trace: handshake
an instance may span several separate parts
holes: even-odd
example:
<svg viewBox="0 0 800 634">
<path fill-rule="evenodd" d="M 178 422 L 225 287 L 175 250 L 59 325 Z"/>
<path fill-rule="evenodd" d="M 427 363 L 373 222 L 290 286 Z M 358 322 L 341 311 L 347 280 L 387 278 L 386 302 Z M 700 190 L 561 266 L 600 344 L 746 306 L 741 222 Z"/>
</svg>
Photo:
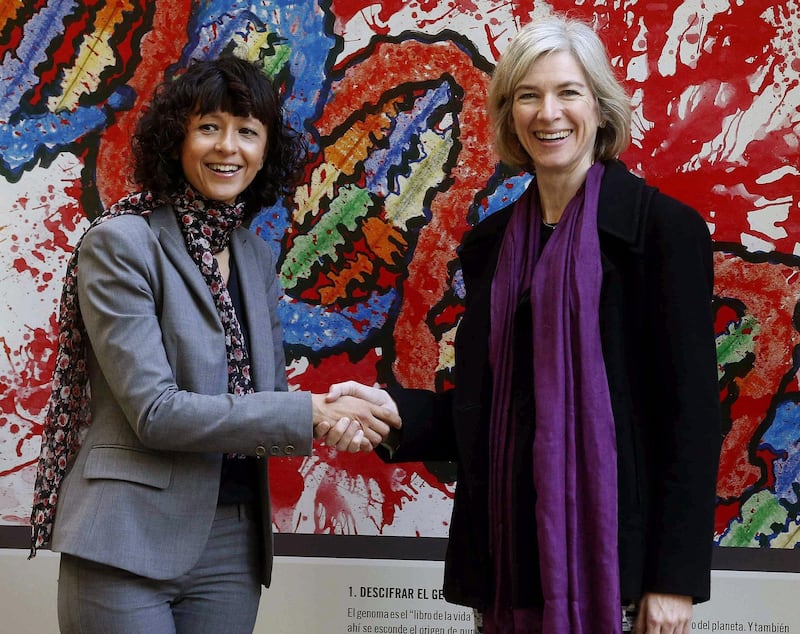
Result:
<svg viewBox="0 0 800 634">
<path fill-rule="evenodd" d="M 312 394 L 314 437 L 322 440 L 327 446 L 352 453 L 360 452 L 369 452 L 386 440 L 391 430 L 399 430 L 402 424 L 397 406 L 387 392 L 379 388 L 367 386 L 354 381 L 348 381 L 331 385 L 327 394 Z"/>
</svg>

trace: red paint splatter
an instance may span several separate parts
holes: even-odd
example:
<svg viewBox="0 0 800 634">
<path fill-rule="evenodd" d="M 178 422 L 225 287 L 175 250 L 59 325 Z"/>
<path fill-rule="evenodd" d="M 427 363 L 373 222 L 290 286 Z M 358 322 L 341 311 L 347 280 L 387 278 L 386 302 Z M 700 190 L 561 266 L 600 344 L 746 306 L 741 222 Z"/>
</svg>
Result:
<svg viewBox="0 0 800 634">
<path fill-rule="evenodd" d="M 800 73 L 800 59 L 775 54 L 775 29 L 761 17 L 773 11 L 780 19 L 782 7 L 771 0 L 760 0 L 734 5 L 708 22 L 704 41 L 690 67 L 679 62 L 674 75 L 661 76 L 657 61 L 667 44 L 665 27 L 675 17 L 660 4 L 627 6 L 578 4 L 558 0 L 551 6 L 597 23 L 619 70 L 646 45 L 649 78 L 644 85 L 630 81 L 627 88 L 644 90 L 642 114 L 649 124 L 641 147 L 632 147 L 623 158 L 664 191 L 689 203 L 714 224 L 716 242 L 739 244 L 743 233 L 751 232 L 773 244 L 780 254 L 793 254 L 800 230 L 796 192 L 800 191 L 800 177 L 788 170 L 766 180 L 763 175 L 796 165 L 796 138 L 790 121 L 779 131 L 756 130 L 737 164 L 714 158 L 704 148 L 721 132 L 721 122 L 751 108 L 757 98 L 770 89 L 781 95 L 798 82 L 796 78 L 780 79 L 776 71 Z M 462 152 L 452 175 L 453 186 L 434 200 L 432 222 L 421 233 L 403 291 L 404 303 L 393 334 L 398 356 L 392 370 L 403 384 L 433 388 L 439 344 L 434 331 L 458 319 L 458 302 L 439 304 L 449 291 L 447 269 L 466 226 L 465 218 L 474 191 L 482 189 L 494 164 L 484 106 L 488 76 L 465 51 L 448 42 L 408 42 L 378 44 L 367 61 L 344 60 L 341 79 L 333 88 L 331 100 L 317 124 L 323 135 L 365 104 L 377 104 L 389 90 L 405 83 L 451 76 L 465 93 L 457 119 Z M 770 486 L 770 466 L 753 450 L 753 441 L 791 365 L 791 353 L 800 342 L 792 321 L 795 307 L 797 270 L 789 265 L 749 262 L 731 254 L 717 254 L 717 294 L 740 299 L 766 335 L 756 338 L 754 367 L 745 376 L 737 377 L 720 472 L 717 527 L 720 532 L 739 514 L 739 501 L 755 487 Z M 191 3 L 170 3 L 155 12 L 152 32 L 142 40 L 142 59 L 130 83 L 140 96 L 133 111 L 120 114 L 118 122 L 104 133 L 97 160 L 99 195 L 107 205 L 128 191 L 126 160 L 134 121 L 170 61 L 179 58 L 189 18 Z M 31 424 L 31 434 L 39 433 L 35 420 L 46 404 L 54 323 L 33 332 L 22 350 L 6 350 L 14 374 L 0 378 L 0 424 L 9 426 L 10 414 Z M 318 451 L 343 477 L 320 491 L 318 502 L 338 513 L 348 512 L 337 489 L 363 477 L 375 479 L 386 498 L 382 508 L 386 524 L 406 498 L 412 468 L 436 487 L 423 465 L 410 465 L 398 484 L 396 472 L 373 457 L 341 455 L 321 447 Z M 369 350 L 356 359 L 344 353 L 319 360 L 293 383 L 323 392 L 331 381 L 353 378 L 370 384 L 391 361 Z M 68 237 L 85 215 L 77 204 L 58 209 L 44 222 L 53 238 L 37 246 L 30 256 L 38 260 L 43 252 L 69 253 Z M 274 461 L 273 493 L 279 510 L 293 507 L 304 487 L 295 460 Z M 408 4 L 400 0 L 375 5 L 365 0 L 333 0 L 331 7 L 338 25 L 345 24 L 363 10 L 379 9 L 374 22 L 377 29 Z M 763 235 L 749 225 L 756 201 L 785 200 L 789 192 L 791 214 L 774 222 L 786 235 Z M 23 6 L 0 30 L 0 54 L 17 49 L 26 13 L 44 8 L 46 0 L 36 0 Z M 511 1 L 514 29 L 531 19 L 531 2 Z M 452 10 L 473 11 L 479 4 L 485 16 L 504 2 L 455 2 Z M 41 276 L 41 284 L 52 282 L 52 273 L 42 274 L 35 264 L 21 260 L 14 264 L 17 272 Z M 42 87 L 52 80 L 58 63 L 69 62 L 69 46 L 63 47 L 43 76 Z M 680 101 L 687 87 L 696 87 L 699 97 L 678 117 Z M 682 43 L 699 42 L 697 23 L 686 24 Z M 379 284 L 391 288 L 394 273 L 382 272 Z M 491 52 L 497 53 L 496 39 L 484 25 Z M 784 390 L 798 390 L 797 377 L 786 382 Z M 718 315 L 717 326 L 732 316 L 724 308 Z M 81 200 L 81 183 L 74 183 L 71 195 Z M 74 43 L 76 35 L 67 28 L 64 42 Z M 121 57 L 132 55 L 126 39 Z M 38 201 L 20 200 L 23 209 Z M 763 85 L 750 85 L 758 77 L 763 77 Z M 44 98 L 40 87 L 33 100 Z M 639 24 L 647 28 L 643 39 Z"/>
<path fill-rule="evenodd" d="M 167 66 L 180 58 L 191 10 L 191 3 L 175 2 L 156 5 L 151 31 L 141 39 L 141 60 L 131 78 L 127 83 L 140 96 L 131 110 L 119 114 L 118 122 L 104 131 L 97 158 L 97 189 L 104 206 L 108 207 L 131 190 L 128 167 L 130 160 L 130 141 L 139 115 L 152 96 L 157 85 L 164 79 Z"/>
<path fill-rule="evenodd" d="M 793 318 L 797 298 L 800 294 L 800 277 L 792 267 L 767 262 L 751 263 L 735 256 L 718 253 L 715 259 L 716 284 L 715 293 L 720 296 L 741 298 L 749 315 L 755 318 L 761 332 L 770 335 L 756 338 L 753 367 L 745 376 L 735 378 L 737 396 L 730 408 L 731 428 L 724 440 L 719 473 L 717 494 L 723 500 L 740 499 L 750 487 L 773 481 L 773 475 L 762 461 L 754 461 L 751 456 L 758 429 L 763 422 L 775 397 L 779 394 L 781 382 L 791 368 L 792 360 L 791 350 L 800 344 L 800 335 L 794 327 Z"/>
<path fill-rule="evenodd" d="M 348 69 L 343 78 L 333 86 L 333 96 L 317 124 L 322 136 L 327 135 L 352 113 L 369 104 L 379 103 L 384 92 L 397 85 L 434 79 L 450 74 L 464 90 L 463 102 L 457 116 L 462 148 L 458 163 L 451 171 L 451 176 L 458 185 L 436 195 L 431 207 L 432 215 L 430 223 L 420 232 L 416 249 L 417 255 L 409 265 L 407 278 L 403 288 L 404 304 L 394 329 L 397 360 L 393 369 L 398 380 L 404 385 L 433 388 L 438 360 L 437 343 L 428 329 L 420 327 L 433 303 L 441 298 L 446 289 L 446 280 L 443 276 L 467 226 L 465 218 L 473 193 L 490 177 L 496 159 L 486 138 L 489 126 L 484 106 L 488 76 L 474 66 L 465 52 L 452 43 L 442 42 L 434 46 L 412 41 L 396 44 L 380 44 L 367 62 Z"/>
</svg>

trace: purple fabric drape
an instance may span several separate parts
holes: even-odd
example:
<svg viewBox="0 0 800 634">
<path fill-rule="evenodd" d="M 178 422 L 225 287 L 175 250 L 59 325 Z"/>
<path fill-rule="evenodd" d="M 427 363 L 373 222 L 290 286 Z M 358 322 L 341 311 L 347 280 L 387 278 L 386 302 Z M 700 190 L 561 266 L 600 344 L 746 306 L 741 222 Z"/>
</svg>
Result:
<svg viewBox="0 0 800 634">
<path fill-rule="evenodd" d="M 621 606 L 618 555 L 616 437 L 600 337 L 599 304 L 602 274 L 597 222 L 597 202 L 604 166 L 597 162 L 589 171 L 585 185 L 570 202 L 550 240 L 539 255 L 541 214 L 535 180 L 515 206 L 504 238 L 492 286 L 490 353 L 494 385 L 490 432 L 490 524 L 495 573 L 494 606 L 486 613 L 486 633 L 612 634 L 621 631 Z M 531 298 L 535 409 L 536 413 L 532 474 L 512 472 L 515 439 L 509 415 L 514 315 L 520 296 L 529 289 Z M 510 547 L 511 488 L 517 478 L 532 477 L 537 496 L 535 511 L 544 602 L 542 609 L 514 610 L 510 604 Z"/>
</svg>

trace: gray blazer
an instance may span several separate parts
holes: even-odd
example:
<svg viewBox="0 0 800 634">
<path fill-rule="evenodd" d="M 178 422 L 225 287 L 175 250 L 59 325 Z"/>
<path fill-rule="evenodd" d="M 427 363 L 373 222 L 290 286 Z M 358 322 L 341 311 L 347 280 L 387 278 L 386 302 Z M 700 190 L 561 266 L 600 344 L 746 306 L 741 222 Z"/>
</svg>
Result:
<svg viewBox="0 0 800 634">
<path fill-rule="evenodd" d="M 253 394 L 235 397 L 228 393 L 224 332 L 207 286 L 189 254 L 172 210 L 160 207 L 148 217 L 125 215 L 104 222 L 87 233 L 79 252 L 79 300 L 90 341 L 89 362 L 93 422 L 61 486 L 51 549 L 128 570 L 153 579 L 172 579 L 188 572 L 201 555 L 215 515 L 223 452 L 261 456 L 308 455 L 312 449 L 312 410 L 309 392 L 288 392 L 280 324 L 276 312 L 279 289 L 270 247 L 245 228 L 234 231 L 230 246 L 239 276 L 250 342 Z M 272 539 L 266 461 L 261 459 L 259 471 L 262 494 L 263 584 L 269 586 L 272 563 Z"/>
</svg>

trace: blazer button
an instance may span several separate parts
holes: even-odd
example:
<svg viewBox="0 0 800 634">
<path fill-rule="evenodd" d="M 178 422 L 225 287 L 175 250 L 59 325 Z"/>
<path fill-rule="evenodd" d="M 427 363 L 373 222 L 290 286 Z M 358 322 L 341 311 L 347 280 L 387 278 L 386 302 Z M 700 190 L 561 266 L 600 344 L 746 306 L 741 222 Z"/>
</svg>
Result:
<svg viewBox="0 0 800 634">
<path fill-rule="evenodd" d="M 284 453 L 287 455 L 294 455 L 295 449 L 295 448 L 292 444 L 288 444 L 284 449 Z"/>
<path fill-rule="evenodd" d="M 267 454 L 267 450 L 266 449 L 263 445 L 259 445 L 258 447 L 257 445 L 255 452 L 257 457 L 263 457 Z"/>
<path fill-rule="evenodd" d="M 273 445 L 270 449 L 270 453 L 272 456 L 276 456 L 280 454 L 280 449 L 277 445 Z"/>
</svg>

